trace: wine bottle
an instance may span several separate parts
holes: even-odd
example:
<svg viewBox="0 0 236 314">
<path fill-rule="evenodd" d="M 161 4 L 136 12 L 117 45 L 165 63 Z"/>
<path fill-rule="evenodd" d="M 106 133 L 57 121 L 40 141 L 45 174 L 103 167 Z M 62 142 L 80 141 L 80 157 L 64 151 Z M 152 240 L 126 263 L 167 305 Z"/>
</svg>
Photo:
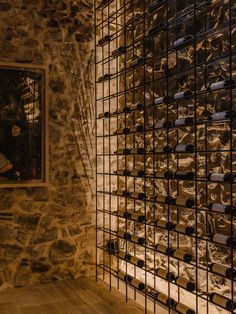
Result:
<svg viewBox="0 0 236 314">
<path fill-rule="evenodd" d="M 182 49 L 186 46 L 192 44 L 194 40 L 194 37 L 191 35 L 187 35 L 187 36 L 177 39 L 173 44 L 174 49 L 178 50 Z"/>
<path fill-rule="evenodd" d="M 139 57 L 135 59 L 130 63 L 130 67 L 132 68 L 136 68 L 137 67 L 145 64 L 145 59 L 141 57 Z"/>
<path fill-rule="evenodd" d="M 235 118 L 236 114 L 235 112 L 225 111 L 221 112 L 216 112 L 209 116 L 208 119 L 210 121 L 217 121 L 226 119 Z"/>
<path fill-rule="evenodd" d="M 154 124 L 154 128 L 157 129 L 166 128 L 170 128 L 172 125 L 170 121 L 160 121 L 162 122 L 158 122 Z"/>
<path fill-rule="evenodd" d="M 158 25 L 154 27 L 148 31 L 148 36 L 153 37 L 155 36 L 166 28 L 166 24 L 162 22 L 163 23 L 161 23 Z"/>
<path fill-rule="evenodd" d="M 175 307 L 175 310 L 179 312 L 177 313 L 186 314 L 195 314 L 195 311 L 190 308 L 187 306 L 181 303 L 177 303 Z"/>
<path fill-rule="evenodd" d="M 112 57 L 117 57 L 125 53 L 126 51 L 126 47 L 124 46 L 122 46 L 112 51 Z"/>
<path fill-rule="evenodd" d="M 144 170 L 132 170 L 130 173 L 131 176 L 142 177 L 144 177 L 145 173 Z"/>
<path fill-rule="evenodd" d="M 140 103 L 135 104 L 131 105 L 131 110 L 136 110 L 143 111 L 145 107 L 144 104 Z"/>
<path fill-rule="evenodd" d="M 137 126 L 130 127 L 130 132 L 142 132 L 144 130 L 144 126 L 142 125 L 135 125 Z"/>
<path fill-rule="evenodd" d="M 209 269 L 216 274 L 220 275 L 227 278 L 231 280 L 236 278 L 236 270 L 231 268 L 226 265 L 224 265 L 216 263 L 212 263 L 211 265 L 210 263 Z"/>
<path fill-rule="evenodd" d="M 118 237 L 123 238 L 126 240 L 130 240 L 131 238 L 131 234 L 130 233 L 119 230 L 118 232 L 117 230 L 117 235 Z"/>
<path fill-rule="evenodd" d="M 170 103 L 173 99 L 172 97 L 168 96 L 163 96 L 161 97 L 155 98 L 154 100 L 154 104 L 156 105 L 161 104 L 165 104 Z"/>
<path fill-rule="evenodd" d="M 166 153 L 171 153 L 172 151 L 172 147 L 168 145 L 163 148 L 162 149 L 163 152 Z M 155 152 L 161 152 L 156 150 L 155 150 Z"/>
<path fill-rule="evenodd" d="M 174 228 L 175 231 L 178 232 L 183 233 L 189 236 L 190 236 L 195 232 L 195 228 L 192 226 L 186 226 L 182 224 L 176 224 Z"/>
<path fill-rule="evenodd" d="M 98 46 L 102 47 L 103 46 L 110 42 L 112 37 L 109 35 L 107 35 L 105 36 L 98 41 Z"/>
<path fill-rule="evenodd" d="M 216 91 L 222 89 L 226 89 L 232 87 L 234 85 L 234 81 L 229 79 L 228 79 L 226 80 L 225 80 L 213 83 L 208 86 L 207 90 L 210 92 Z"/>
<path fill-rule="evenodd" d="M 98 116 L 98 118 L 107 118 L 111 115 L 110 114 L 109 112 L 102 112 L 104 113 L 100 113 Z"/>
<path fill-rule="evenodd" d="M 118 271 L 118 278 L 119 278 L 128 283 L 131 283 L 132 279 L 132 278 L 133 277 L 128 274 L 122 271 Z"/>
<path fill-rule="evenodd" d="M 209 296 L 211 302 L 212 302 L 217 305 L 221 306 L 229 311 L 231 311 L 235 310 L 236 306 L 236 302 L 217 293 L 211 293 Z"/>
<path fill-rule="evenodd" d="M 142 192 L 141 192 L 134 191 L 130 193 L 130 195 L 131 197 L 136 199 L 143 200 L 146 198 L 146 194 Z"/>
<path fill-rule="evenodd" d="M 188 117 L 184 118 L 179 118 L 174 121 L 174 126 L 187 125 L 193 124 L 194 121 L 192 117 Z"/>
<path fill-rule="evenodd" d="M 236 208 L 232 206 L 219 203 L 214 203 L 210 204 L 208 208 L 209 208 L 209 210 L 213 212 L 226 214 L 231 215 L 236 215 Z"/>
<path fill-rule="evenodd" d="M 172 204 L 176 203 L 175 202 L 175 199 L 173 197 L 169 196 L 162 195 L 158 194 L 159 195 L 155 196 L 155 201 L 159 203 Z"/>
<path fill-rule="evenodd" d="M 129 213 L 131 214 L 130 219 L 131 219 L 138 222 L 143 223 L 144 223 L 146 219 L 145 215 L 141 214 L 133 213 Z"/>
<path fill-rule="evenodd" d="M 126 169 L 119 169 L 114 172 L 114 173 L 118 175 L 125 176 L 129 176 L 131 173 L 132 172 Z"/>
<path fill-rule="evenodd" d="M 107 244 L 106 246 L 109 253 L 113 253 L 113 254 L 118 252 L 119 250 L 119 242 L 117 240 L 111 239 L 113 240 L 108 240 Z"/>
<path fill-rule="evenodd" d="M 173 250 L 167 246 L 162 244 L 158 244 L 157 246 L 156 244 L 156 250 L 160 253 L 166 254 L 166 255 L 170 256 L 173 252 Z"/>
<path fill-rule="evenodd" d="M 165 4 L 166 0 L 158 0 L 154 1 L 151 5 L 148 6 L 148 12 L 151 13 L 152 13 L 161 8 Z"/>
<path fill-rule="evenodd" d="M 178 171 L 174 173 L 174 179 L 187 180 L 193 180 L 194 178 L 194 173 L 192 172 Z"/>
<path fill-rule="evenodd" d="M 121 196 L 128 197 L 129 196 L 129 192 L 125 190 L 121 190 L 119 189 L 114 192 L 117 196 Z"/>
<path fill-rule="evenodd" d="M 120 210 L 119 209 L 116 213 L 118 217 L 125 218 L 126 219 L 130 219 L 131 217 L 131 213 L 127 211 Z"/>
<path fill-rule="evenodd" d="M 138 290 L 143 291 L 145 288 L 145 284 L 134 278 L 131 280 L 131 285 L 132 285 L 138 289 Z"/>
<path fill-rule="evenodd" d="M 120 155 L 127 155 L 131 152 L 130 151 L 129 149 L 118 149 L 115 153 L 114 151 L 115 154 Z"/>
<path fill-rule="evenodd" d="M 107 73 L 107 74 L 104 75 L 98 78 L 98 83 L 101 83 L 107 80 L 110 80 L 112 76 L 112 75 Z"/>
<path fill-rule="evenodd" d="M 194 200 L 193 198 L 189 198 L 177 197 L 175 200 L 175 204 L 181 206 L 185 206 L 190 208 L 194 206 Z"/>
<path fill-rule="evenodd" d="M 180 286 L 188 290 L 188 291 L 192 291 L 191 292 L 195 290 L 195 283 L 191 281 L 187 280 L 187 279 L 180 276 L 179 276 L 175 279 L 175 283 Z"/>
<path fill-rule="evenodd" d="M 192 255 L 185 252 L 181 250 L 177 249 L 172 249 L 171 253 L 171 257 L 172 256 L 187 263 L 190 263 L 192 260 Z"/>
<path fill-rule="evenodd" d="M 156 227 L 163 228 L 169 230 L 174 230 L 175 226 L 175 224 L 169 221 L 163 220 L 157 220 L 155 224 L 156 224 Z"/>
<path fill-rule="evenodd" d="M 215 234 L 211 236 L 210 239 L 214 242 L 218 244 L 220 244 L 225 245 L 229 247 L 236 248 L 236 238 L 234 237 L 229 236 L 220 234 Z"/>
<path fill-rule="evenodd" d="M 140 237 L 136 235 L 132 235 L 130 239 L 131 241 L 140 245 L 144 245 L 145 241 L 146 240 L 142 237 Z"/>
<path fill-rule="evenodd" d="M 130 149 L 130 154 L 136 154 L 140 155 L 144 154 L 145 150 L 144 148 L 140 147 L 138 148 L 134 148 Z"/>
<path fill-rule="evenodd" d="M 174 299 L 171 298 L 166 295 L 166 294 L 159 292 L 158 294 L 157 292 L 156 299 L 163 304 L 167 305 L 168 307 L 173 309 L 175 305 L 175 303 Z"/>
<path fill-rule="evenodd" d="M 180 144 L 174 147 L 174 151 L 178 153 L 185 152 L 191 152 L 191 154 L 194 150 L 194 145 L 188 144 Z"/>
<path fill-rule="evenodd" d="M 144 260 L 140 259 L 139 258 L 135 256 L 131 256 L 130 262 L 139 267 L 139 268 L 143 268 L 145 264 Z"/>
<path fill-rule="evenodd" d="M 124 106 L 126 107 L 121 107 L 116 110 L 116 112 L 117 114 L 122 113 L 130 113 L 131 109 L 129 106 Z"/>
<path fill-rule="evenodd" d="M 234 175 L 221 173 L 210 173 L 209 175 L 208 173 L 207 179 L 208 181 L 215 182 L 234 182 Z"/>
<path fill-rule="evenodd" d="M 174 273 L 170 272 L 169 272 L 165 269 L 161 268 L 157 268 L 155 271 L 155 274 L 159 277 L 164 279 L 168 281 L 172 281 L 175 280 L 175 276 Z"/>
<path fill-rule="evenodd" d="M 130 261 L 131 259 L 131 255 L 130 254 L 123 251 L 119 251 L 118 253 L 118 257 L 126 261 Z"/>
<path fill-rule="evenodd" d="M 192 96 L 192 92 L 190 90 L 186 90 L 184 91 L 175 93 L 174 96 L 174 100 L 188 99 L 189 98 Z"/>
</svg>

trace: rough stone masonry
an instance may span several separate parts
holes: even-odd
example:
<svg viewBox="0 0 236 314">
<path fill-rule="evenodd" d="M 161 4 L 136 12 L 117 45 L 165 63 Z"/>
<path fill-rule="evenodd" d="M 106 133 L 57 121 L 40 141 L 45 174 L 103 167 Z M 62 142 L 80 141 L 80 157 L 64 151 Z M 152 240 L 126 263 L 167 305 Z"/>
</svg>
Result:
<svg viewBox="0 0 236 314">
<path fill-rule="evenodd" d="M 0 189 L 0 290 L 13 286 L 17 287 L 46 282 L 53 280 L 73 277 L 88 276 L 94 273 L 94 264 L 95 232 L 93 214 L 93 168 L 94 163 L 93 152 L 94 133 L 92 68 L 93 50 L 93 5 L 91 0 L 74 1 L 70 0 L 9 0 L 0 2 L 0 61 L 35 64 L 43 64 L 49 66 L 49 112 L 50 182 L 48 188 L 34 188 Z"/>
</svg>

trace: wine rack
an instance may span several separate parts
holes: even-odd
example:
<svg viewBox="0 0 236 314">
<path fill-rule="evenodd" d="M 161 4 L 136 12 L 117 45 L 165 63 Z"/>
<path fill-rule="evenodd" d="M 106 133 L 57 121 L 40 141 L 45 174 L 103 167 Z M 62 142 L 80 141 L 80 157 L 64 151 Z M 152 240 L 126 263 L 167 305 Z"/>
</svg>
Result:
<svg viewBox="0 0 236 314">
<path fill-rule="evenodd" d="M 126 299 L 135 299 L 144 306 L 144 312 L 193 314 L 236 313 L 235 285 L 236 275 L 236 262 L 235 258 L 236 242 L 235 230 L 236 204 L 235 196 L 236 176 L 236 2 L 231 0 L 155 0 L 101 0 L 95 2 L 95 35 L 96 163 L 96 276 L 108 282 L 111 287 L 125 292 Z"/>
</svg>

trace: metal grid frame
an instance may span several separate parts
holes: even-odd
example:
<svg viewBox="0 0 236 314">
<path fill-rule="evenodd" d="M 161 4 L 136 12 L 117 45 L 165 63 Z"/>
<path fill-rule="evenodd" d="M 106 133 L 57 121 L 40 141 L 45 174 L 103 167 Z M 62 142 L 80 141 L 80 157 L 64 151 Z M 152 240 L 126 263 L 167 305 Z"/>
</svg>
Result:
<svg viewBox="0 0 236 314">
<path fill-rule="evenodd" d="M 127 298 L 138 298 L 141 294 L 145 313 L 149 310 L 158 313 L 158 304 L 164 306 L 169 313 L 215 313 L 218 309 L 222 313 L 235 312 L 234 292 L 236 275 L 234 253 L 236 242 L 234 237 L 235 197 L 235 144 L 234 140 L 235 96 L 234 72 L 236 64 L 235 55 L 234 33 L 236 28 L 235 1 L 165 1 L 105 0 L 95 4 L 95 35 L 96 163 L 96 256 L 97 276 L 119 289 L 123 289 Z M 213 285 L 214 281 L 223 281 L 230 292 L 221 295 L 219 289 Z M 182 171 L 185 156 L 191 159 L 190 171 Z M 221 218 L 228 225 L 228 234 L 218 228 Z M 188 185 L 193 194 L 185 200 L 183 192 Z M 213 43 L 218 37 L 228 42 L 225 46 Z M 178 41 L 188 34 L 182 31 L 191 30 L 191 36 L 182 43 Z M 210 137 L 221 140 L 221 144 L 210 144 Z M 192 60 L 186 65 L 181 59 L 185 54 Z M 184 276 L 183 269 L 191 270 L 191 276 Z M 164 59 L 165 63 L 161 71 L 155 71 Z M 209 45 L 218 50 L 210 54 Z M 221 10 L 228 14 L 220 20 Z M 160 264 L 165 266 L 165 272 L 160 270 Z M 152 26 L 156 27 L 154 35 L 151 31 Z M 188 133 L 187 142 L 182 136 Z M 159 190 L 164 186 L 164 196 Z M 222 155 L 226 160 L 222 167 Z M 158 166 L 164 163 L 164 171 Z M 199 30 L 199 19 L 203 29 Z M 175 62 L 174 71 L 170 65 Z M 115 49 L 123 49 L 115 54 Z M 222 145 L 223 135 L 226 139 Z M 206 283 L 202 285 L 203 277 Z M 156 4 L 155 10 L 151 5 Z M 200 54 L 198 48 L 201 43 Z"/>
</svg>

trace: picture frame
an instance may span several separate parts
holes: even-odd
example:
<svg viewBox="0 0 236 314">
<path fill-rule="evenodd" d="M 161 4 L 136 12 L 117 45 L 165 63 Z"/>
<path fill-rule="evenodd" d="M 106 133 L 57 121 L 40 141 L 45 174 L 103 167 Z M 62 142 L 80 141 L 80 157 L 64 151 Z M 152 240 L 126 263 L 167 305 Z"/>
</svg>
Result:
<svg viewBox="0 0 236 314">
<path fill-rule="evenodd" d="M 19 63 L 12 63 L 0 62 L 0 78 L 1 82 L 0 87 L 0 188 L 42 187 L 48 185 L 48 177 L 49 169 L 48 162 L 49 158 L 48 117 L 48 67 L 44 65 L 40 65 Z"/>
</svg>

